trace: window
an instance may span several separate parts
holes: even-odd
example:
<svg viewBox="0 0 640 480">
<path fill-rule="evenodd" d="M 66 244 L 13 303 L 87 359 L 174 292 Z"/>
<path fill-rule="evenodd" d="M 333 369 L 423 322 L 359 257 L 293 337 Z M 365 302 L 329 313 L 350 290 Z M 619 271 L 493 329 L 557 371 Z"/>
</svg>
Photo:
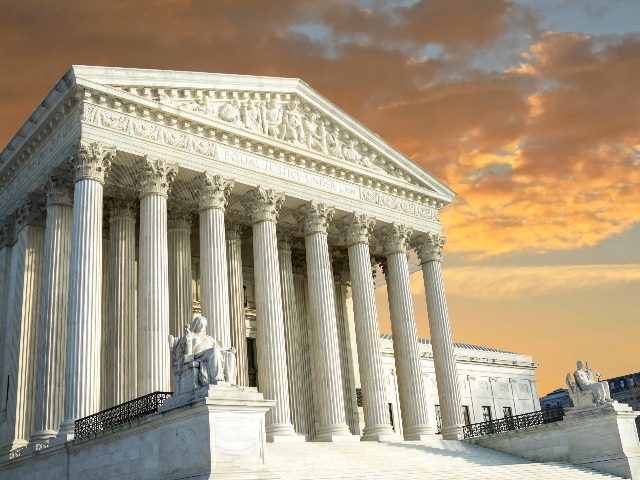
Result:
<svg viewBox="0 0 640 480">
<path fill-rule="evenodd" d="M 491 407 L 489 406 L 482 406 L 483 421 L 485 422 L 490 421 L 492 420 Z"/>
<path fill-rule="evenodd" d="M 463 405 L 462 408 L 462 414 L 464 422 L 464 426 L 465 424 L 467 426 L 471 424 L 469 406 Z"/>
<path fill-rule="evenodd" d="M 503 407 L 503 417 L 506 418 L 512 417 L 512 408 L 510 407 Z"/>
<path fill-rule="evenodd" d="M 436 423 L 437 433 L 441 432 L 442 423 L 440 405 L 435 405 Z"/>
</svg>

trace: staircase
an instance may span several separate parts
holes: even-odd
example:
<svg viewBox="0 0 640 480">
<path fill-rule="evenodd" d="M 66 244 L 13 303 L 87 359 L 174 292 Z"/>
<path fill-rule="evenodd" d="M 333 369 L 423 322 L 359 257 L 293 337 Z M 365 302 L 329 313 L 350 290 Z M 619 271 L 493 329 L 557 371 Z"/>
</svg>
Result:
<svg viewBox="0 0 640 480">
<path fill-rule="evenodd" d="M 478 479 L 495 480 L 592 479 L 621 478 L 566 463 L 536 463 L 511 455 L 459 441 L 445 441 L 435 436 L 427 442 L 394 442 L 388 443 L 366 442 L 340 443 L 271 443 L 267 445 L 267 467 L 275 476 L 284 480 L 295 479 L 323 480 L 334 479 L 392 479 L 413 480 L 436 479 L 441 480 L 452 479 L 473 480 Z"/>
</svg>

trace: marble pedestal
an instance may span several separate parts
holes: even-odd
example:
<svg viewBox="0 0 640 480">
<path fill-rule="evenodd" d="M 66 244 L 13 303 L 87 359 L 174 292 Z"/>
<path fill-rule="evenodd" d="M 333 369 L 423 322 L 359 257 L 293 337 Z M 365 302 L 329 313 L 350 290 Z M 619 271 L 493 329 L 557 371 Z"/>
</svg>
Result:
<svg viewBox="0 0 640 480">
<path fill-rule="evenodd" d="M 0 457 L 0 480 L 11 480 L 21 478 L 37 480 L 59 479 L 76 480 L 154 480 L 267 479 L 275 478 L 265 467 L 266 432 L 265 427 L 265 414 L 276 402 L 266 399 L 255 388 L 212 385 L 171 397 L 161 408 L 159 412 L 91 436 L 62 443 L 43 445 L 38 449 L 25 449 Z"/>
</svg>

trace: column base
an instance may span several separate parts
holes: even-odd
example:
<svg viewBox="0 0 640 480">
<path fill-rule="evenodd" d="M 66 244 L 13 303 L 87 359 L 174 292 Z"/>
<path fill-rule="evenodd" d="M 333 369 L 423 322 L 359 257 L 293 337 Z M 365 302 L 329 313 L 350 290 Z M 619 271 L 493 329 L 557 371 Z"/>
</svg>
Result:
<svg viewBox="0 0 640 480">
<path fill-rule="evenodd" d="M 342 434 L 328 434 L 320 436 L 316 436 L 313 441 L 316 442 L 345 443 L 354 442 L 360 442 L 360 437 L 356 435 L 349 434 L 346 435 Z"/>
<path fill-rule="evenodd" d="M 9 454 L 11 457 L 11 452 L 17 450 L 22 449 L 28 446 L 29 442 L 25 440 L 18 439 L 11 442 L 0 447 L 0 455 L 4 455 Z"/>
<path fill-rule="evenodd" d="M 431 426 L 427 425 L 419 425 L 413 427 L 405 428 L 403 435 L 404 439 L 408 441 L 422 441 L 428 438 L 433 438 L 436 432 Z"/>
<path fill-rule="evenodd" d="M 390 425 L 380 425 L 376 426 L 370 427 L 365 427 L 360 441 L 379 441 L 377 442 L 396 441 L 400 439 L 400 438 L 393 430 Z"/>
<path fill-rule="evenodd" d="M 282 424 L 276 424 L 266 425 L 266 435 L 267 441 L 272 442 L 279 441 L 274 439 L 278 438 L 281 443 L 286 436 L 292 439 L 296 439 L 298 436 L 295 431 L 293 425 L 288 423 Z M 293 441 L 297 441 L 299 440 L 290 440 Z"/>
<path fill-rule="evenodd" d="M 32 442 L 41 442 L 55 437 L 58 435 L 58 431 L 54 430 L 42 430 L 32 434 L 31 439 Z"/>
<path fill-rule="evenodd" d="M 442 427 L 441 433 L 444 440 L 458 440 L 462 439 L 462 425 L 454 425 L 447 427 Z"/>
<path fill-rule="evenodd" d="M 266 437 L 267 442 L 274 443 L 303 443 L 307 441 L 305 435 L 273 435 L 267 434 Z"/>
</svg>

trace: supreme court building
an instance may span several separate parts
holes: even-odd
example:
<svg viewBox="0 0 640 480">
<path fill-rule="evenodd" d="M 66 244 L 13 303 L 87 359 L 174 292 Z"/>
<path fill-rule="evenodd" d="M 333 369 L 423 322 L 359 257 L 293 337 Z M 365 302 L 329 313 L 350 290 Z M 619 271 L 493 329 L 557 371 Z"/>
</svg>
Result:
<svg viewBox="0 0 640 480">
<path fill-rule="evenodd" d="M 502 360 L 508 371 L 503 382 L 517 412 L 536 409 L 535 366 L 528 357 L 508 357 L 497 351 L 484 356 L 452 342 L 441 268 L 444 240 L 438 212 L 455 197 L 450 189 L 298 79 L 98 67 L 73 66 L 53 88 L 0 155 L 0 448 L 5 452 L 34 442 L 73 435 L 74 420 L 155 391 L 172 391 L 168 335 L 179 336 L 196 311 L 208 319 L 208 332 L 225 348 L 236 348 L 239 385 L 254 386 L 276 405 L 266 415 L 267 439 L 304 435 L 309 440 L 333 441 L 353 434 L 377 441 L 401 433 L 406 440 L 418 440 L 440 429 L 445 439 L 457 438 L 465 421 L 464 398 L 472 402 L 471 382 L 483 375 L 469 365 L 486 356 L 494 371 Z M 417 253 L 424 276 L 430 331 L 429 366 L 418 338 L 409 282 L 408 251 Z M 380 337 L 372 270 L 386 277 L 393 339 Z M 458 372 L 455 347 L 465 351 L 468 372 Z"/>
</svg>

